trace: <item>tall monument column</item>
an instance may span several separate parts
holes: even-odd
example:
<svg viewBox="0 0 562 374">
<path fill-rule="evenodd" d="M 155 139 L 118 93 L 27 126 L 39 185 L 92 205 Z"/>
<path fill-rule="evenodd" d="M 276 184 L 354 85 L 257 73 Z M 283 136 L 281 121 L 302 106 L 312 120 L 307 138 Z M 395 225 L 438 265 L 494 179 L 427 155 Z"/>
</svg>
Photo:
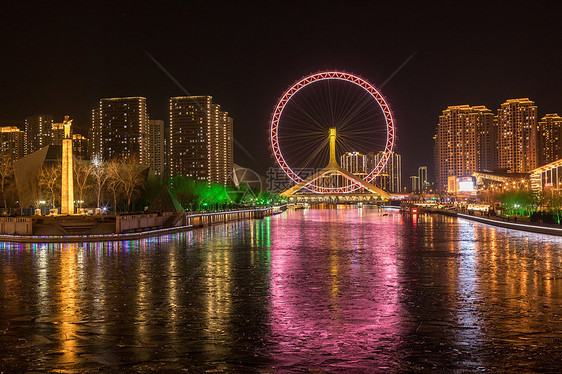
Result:
<svg viewBox="0 0 562 374">
<path fill-rule="evenodd" d="M 72 140 L 70 129 L 72 122 L 66 115 L 63 123 L 64 131 L 64 138 L 62 142 L 62 170 L 61 201 L 61 214 L 74 214 L 74 205 L 73 182 L 73 163 Z"/>
</svg>

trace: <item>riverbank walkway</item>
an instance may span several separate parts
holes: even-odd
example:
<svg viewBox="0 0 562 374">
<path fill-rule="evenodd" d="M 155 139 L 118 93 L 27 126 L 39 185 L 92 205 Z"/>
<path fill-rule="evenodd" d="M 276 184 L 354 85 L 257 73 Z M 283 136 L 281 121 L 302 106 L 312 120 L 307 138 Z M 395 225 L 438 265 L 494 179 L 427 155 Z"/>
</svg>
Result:
<svg viewBox="0 0 562 374">
<path fill-rule="evenodd" d="M 543 223 L 539 223 L 531 222 L 527 219 L 518 217 L 517 219 L 500 216 L 495 216 L 479 215 L 477 211 L 473 214 L 469 214 L 458 212 L 453 210 L 437 209 L 426 209 L 425 212 L 444 215 L 451 216 L 478 222 L 494 226 L 536 233 L 548 234 L 551 235 L 562 236 L 562 225 Z"/>
<path fill-rule="evenodd" d="M 0 242 L 33 243 L 53 243 L 119 241 L 134 240 L 163 235 L 167 235 L 215 224 L 247 219 L 260 219 L 285 211 L 286 205 L 259 208 L 205 212 L 190 212 L 175 214 L 157 214 L 153 213 L 147 214 L 118 215 L 114 217 L 98 216 L 20 217 L 0 217 Z M 74 233 L 69 228 L 75 229 Z M 63 223 L 64 220 L 71 221 Z"/>
</svg>

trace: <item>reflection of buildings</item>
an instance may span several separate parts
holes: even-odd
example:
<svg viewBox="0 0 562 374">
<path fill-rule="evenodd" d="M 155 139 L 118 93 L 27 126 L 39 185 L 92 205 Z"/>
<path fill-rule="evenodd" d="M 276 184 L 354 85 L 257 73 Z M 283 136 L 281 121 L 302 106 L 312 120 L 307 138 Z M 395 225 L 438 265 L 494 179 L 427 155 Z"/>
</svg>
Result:
<svg viewBox="0 0 562 374">
<path fill-rule="evenodd" d="M 126 157 L 137 156 L 142 164 L 147 164 L 146 144 L 147 140 L 146 135 L 148 120 L 146 101 L 145 97 L 125 97 L 123 98 L 105 98 L 100 100 L 99 107 L 93 110 L 92 117 L 91 141 L 92 147 L 92 154 L 100 156 L 102 160 L 106 160 L 116 157 Z"/>
<path fill-rule="evenodd" d="M 366 156 L 358 152 L 347 152 L 340 157 L 340 166 L 348 171 L 353 174 L 362 178 L 365 178 L 366 174 L 367 164 L 367 160 Z"/>
<path fill-rule="evenodd" d="M 458 294 L 465 294 L 464 308 L 456 308 L 460 312 L 464 309 L 465 314 L 473 315 L 471 319 L 464 317 L 458 321 L 466 320 L 466 326 L 476 332 L 485 326 L 484 335 L 496 334 L 501 335 L 512 330 L 512 335 L 504 338 L 513 349 L 524 351 L 529 348 L 529 342 L 521 338 L 521 331 L 534 331 L 538 325 L 550 326 L 553 320 L 560 320 L 552 315 L 559 311 L 559 298 L 560 288 L 556 282 L 544 282 L 545 277 L 553 272 L 561 261 L 558 240 L 546 241 L 533 236 L 517 235 L 516 241 L 512 234 L 502 230 L 490 229 L 484 225 L 470 225 L 468 221 L 459 222 L 461 231 L 457 236 L 475 238 L 468 241 L 457 241 L 461 253 L 471 253 L 460 260 L 458 284 Z M 474 300 L 475 296 L 480 300 L 502 300 L 498 303 L 491 303 L 483 315 L 479 313 L 473 314 L 473 305 L 481 301 Z M 533 266 L 529 266 L 530 252 L 540 248 L 541 255 L 533 258 Z M 485 274 L 486 282 L 473 285 L 474 279 L 478 279 L 479 274 Z M 545 302 L 539 307 L 535 297 L 539 297 Z M 520 318 L 521 315 L 533 315 L 532 319 Z M 476 320 L 485 321 L 484 325 L 473 322 Z M 451 239 L 451 246 L 456 242 Z M 469 338 L 474 340 L 474 334 Z M 496 295 L 503 295 L 499 299 Z M 517 326 L 516 332 L 513 326 Z M 461 263 L 468 260 L 465 264 Z"/>
<path fill-rule="evenodd" d="M 326 356 L 353 357 L 364 354 L 380 363 L 386 359 L 378 354 L 383 351 L 387 359 L 399 351 L 398 341 L 390 337 L 400 335 L 405 331 L 404 318 L 406 313 L 400 298 L 403 286 L 401 273 L 398 268 L 396 250 L 399 224 L 398 220 L 385 231 L 384 235 L 377 236 L 376 245 L 370 240 L 363 241 L 377 229 L 365 223 L 373 216 L 367 211 L 352 209 L 342 211 L 321 209 L 310 211 L 292 226 L 291 235 L 287 235 L 283 222 L 275 222 L 276 227 L 272 232 L 270 291 L 271 297 L 270 327 L 275 349 L 292 353 L 276 355 L 277 366 L 287 365 L 284 360 L 294 360 L 292 355 L 294 346 L 286 341 L 305 342 L 308 354 L 301 355 L 306 365 L 324 369 Z M 296 250 L 301 243 L 322 243 L 322 250 L 310 252 Z M 340 224 L 356 223 L 353 230 L 339 230 Z M 358 362 L 353 371 L 370 372 L 372 367 L 360 367 Z M 360 341 L 371 341 L 364 352 Z M 317 268 L 323 271 L 306 272 L 309 267 Z M 319 227 L 315 222 L 330 223 Z"/>
<path fill-rule="evenodd" d="M 230 245 L 225 233 L 224 227 L 209 231 L 202 236 L 207 243 L 216 248 L 221 248 L 221 250 L 214 250 L 210 251 L 208 261 L 205 262 L 204 275 L 204 312 L 205 335 L 207 335 L 207 350 L 211 360 L 215 361 L 218 357 L 229 354 L 232 346 L 228 344 L 223 345 L 214 343 L 214 339 L 220 336 L 221 341 L 232 341 L 231 331 L 234 302 L 236 298 L 235 279 L 233 272 L 233 251 L 224 248 Z"/>
<path fill-rule="evenodd" d="M 171 176 L 184 175 L 200 180 L 205 180 L 225 185 L 233 168 L 233 122 L 226 112 L 221 111 L 219 105 L 213 104 L 211 96 L 185 96 L 170 98 L 170 137 L 168 146 L 170 170 Z"/>
<path fill-rule="evenodd" d="M 63 364 L 75 364 L 77 355 L 76 348 L 78 342 L 74 334 L 76 334 L 78 329 L 77 324 L 80 320 L 80 308 L 79 303 L 81 295 L 79 295 L 79 284 L 83 279 L 83 272 L 79 270 L 78 264 L 83 262 L 81 258 L 82 252 L 78 250 L 78 244 L 63 244 L 62 255 L 60 261 L 60 273 L 56 275 L 60 277 L 58 285 L 56 305 L 60 308 L 56 311 L 58 319 L 60 322 L 59 327 L 61 335 L 67 338 L 61 340 L 61 350 L 63 353 L 59 359 L 59 365 Z"/>
<path fill-rule="evenodd" d="M 0 154 L 9 156 L 13 162 L 21 158 L 25 155 L 25 133 L 17 128 L 16 126 L 9 126 L 5 127 L 0 127 Z"/>
<path fill-rule="evenodd" d="M 537 139 L 538 143 L 537 147 L 538 151 L 538 165 L 543 165 L 548 164 L 562 158 L 560 143 L 562 136 L 562 118 L 557 114 L 546 114 L 538 123 Z"/>
<path fill-rule="evenodd" d="M 51 145 L 50 134 L 53 122 L 53 116 L 42 114 L 40 115 L 30 116 L 25 119 L 26 150 L 26 154 L 29 154 L 47 145 Z"/>
<path fill-rule="evenodd" d="M 502 104 L 498 112 L 498 167 L 514 173 L 529 172 L 537 167 L 537 107 L 534 102 L 525 97 L 520 99 L 511 99 Z M 477 170 L 484 170 L 480 168 Z"/>
<path fill-rule="evenodd" d="M 401 160 L 401 155 L 394 152 L 391 152 L 386 165 L 375 179 L 374 184 L 389 192 L 396 193 L 401 193 L 402 185 L 402 181 L 401 177 L 402 173 Z M 382 151 L 376 154 L 372 152 L 367 154 L 367 172 L 370 173 L 380 162 L 384 154 Z"/>
<path fill-rule="evenodd" d="M 440 117 L 435 138 L 435 145 L 434 154 L 436 166 L 436 189 L 444 192 L 447 188 L 448 176 L 469 175 L 473 172 L 483 170 L 491 170 L 495 169 L 496 130 L 493 113 L 483 106 L 458 105 L 460 106 L 450 106 L 444 110 Z"/>
</svg>

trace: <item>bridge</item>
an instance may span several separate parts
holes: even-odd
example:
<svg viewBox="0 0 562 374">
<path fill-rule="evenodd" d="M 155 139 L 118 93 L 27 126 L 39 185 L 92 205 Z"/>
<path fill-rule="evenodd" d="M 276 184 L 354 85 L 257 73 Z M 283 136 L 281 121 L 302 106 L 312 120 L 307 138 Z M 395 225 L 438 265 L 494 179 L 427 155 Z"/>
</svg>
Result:
<svg viewBox="0 0 562 374">
<path fill-rule="evenodd" d="M 334 204 L 341 203 L 373 203 L 387 201 L 392 197 L 389 193 L 342 168 L 337 162 L 335 146 L 336 142 L 336 128 L 329 128 L 329 161 L 327 166 L 292 187 L 281 193 L 281 196 L 286 197 L 289 203 L 330 203 Z"/>
</svg>

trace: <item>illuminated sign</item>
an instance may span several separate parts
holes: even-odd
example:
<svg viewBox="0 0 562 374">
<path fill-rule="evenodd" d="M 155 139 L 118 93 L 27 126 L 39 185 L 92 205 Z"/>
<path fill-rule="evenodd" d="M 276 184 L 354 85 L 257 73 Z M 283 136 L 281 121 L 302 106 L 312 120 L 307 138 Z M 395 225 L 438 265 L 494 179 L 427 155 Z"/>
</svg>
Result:
<svg viewBox="0 0 562 374">
<path fill-rule="evenodd" d="M 457 178 L 458 187 L 458 191 L 461 192 L 470 192 L 474 191 L 474 185 L 473 178 L 471 177 L 460 177 L 462 178 Z"/>
</svg>

